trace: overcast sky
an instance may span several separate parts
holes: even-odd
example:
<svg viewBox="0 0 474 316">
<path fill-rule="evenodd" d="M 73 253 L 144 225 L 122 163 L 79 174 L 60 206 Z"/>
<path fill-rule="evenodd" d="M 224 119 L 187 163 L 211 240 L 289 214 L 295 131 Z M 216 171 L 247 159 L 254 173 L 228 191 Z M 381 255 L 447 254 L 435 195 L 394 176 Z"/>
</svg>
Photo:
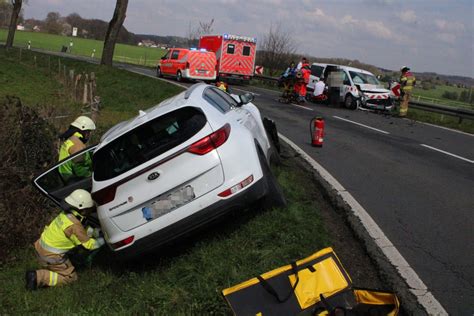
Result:
<svg viewBox="0 0 474 316">
<path fill-rule="evenodd" d="M 319 57 L 339 57 L 353 59 L 389 69 L 398 69 L 404 65 L 411 66 L 413 71 L 429 71 L 474 77 L 474 0 L 329 0 L 323 1 L 307 0 L 130 0 L 124 25 L 131 32 L 143 34 L 170 35 L 185 36 L 190 23 L 215 19 L 214 28 L 215 33 L 228 33 L 260 37 L 266 33 L 272 24 L 279 23 L 293 34 L 298 48 L 298 52 Z M 83 18 L 96 18 L 110 21 L 116 2 L 112 0 L 31 0 L 25 7 L 25 16 L 43 19 L 49 11 L 56 11 L 64 16 L 77 11 Z"/>
</svg>

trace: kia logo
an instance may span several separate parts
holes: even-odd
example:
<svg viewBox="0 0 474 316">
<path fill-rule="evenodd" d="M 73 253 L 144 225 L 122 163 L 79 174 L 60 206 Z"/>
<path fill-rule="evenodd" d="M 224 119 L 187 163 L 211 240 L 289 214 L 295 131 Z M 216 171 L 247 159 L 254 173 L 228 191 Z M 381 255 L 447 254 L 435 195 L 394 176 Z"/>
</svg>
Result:
<svg viewBox="0 0 474 316">
<path fill-rule="evenodd" d="M 155 179 L 159 178 L 160 174 L 158 172 L 154 172 L 148 175 L 148 180 L 152 181 L 153 180 L 157 180 Z"/>
</svg>

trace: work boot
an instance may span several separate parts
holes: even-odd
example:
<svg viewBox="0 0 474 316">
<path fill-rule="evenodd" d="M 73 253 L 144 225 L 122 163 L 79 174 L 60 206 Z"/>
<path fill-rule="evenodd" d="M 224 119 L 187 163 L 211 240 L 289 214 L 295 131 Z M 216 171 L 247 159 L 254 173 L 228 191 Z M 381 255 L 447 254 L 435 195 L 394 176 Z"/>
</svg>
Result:
<svg viewBox="0 0 474 316">
<path fill-rule="evenodd" d="M 28 271 L 27 271 L 25 275 L 26 285 L 26 289 L 32 291 L 37 289 L 37 282 L 36 271 L 32 270 Z"/>
</svg>

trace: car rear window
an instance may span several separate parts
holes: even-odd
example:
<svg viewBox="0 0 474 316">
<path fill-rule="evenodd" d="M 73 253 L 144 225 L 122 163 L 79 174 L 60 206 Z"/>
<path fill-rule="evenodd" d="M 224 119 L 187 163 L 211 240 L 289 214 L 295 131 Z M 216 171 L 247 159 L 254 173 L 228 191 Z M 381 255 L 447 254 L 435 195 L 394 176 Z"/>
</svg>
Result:
<svg viewBox="0 0 474 316">
<path fill-rule="evenodd" d="M 95 152 L 93 159 L 94 180 L 101 181 L 110 179 L 120 175 L 138 166 L 183 143 L 199 132 L 203 128 L 207 121 L 205 116 L 200 109 L 189 107 L 184 107 L 159 117 L 136 128 L 119 137 Z"/>
<path fill-rule="evenodd" d="M 243 56 L 250 56 L 251 48 L 248 46 L 244 46 L 243 49 Z"/>
<path fill-rule="evenodd" d="M 235 46 L 234 44 L 228 44 L 227 49 L 227 54 L 234 54 Z"/>
</svg>

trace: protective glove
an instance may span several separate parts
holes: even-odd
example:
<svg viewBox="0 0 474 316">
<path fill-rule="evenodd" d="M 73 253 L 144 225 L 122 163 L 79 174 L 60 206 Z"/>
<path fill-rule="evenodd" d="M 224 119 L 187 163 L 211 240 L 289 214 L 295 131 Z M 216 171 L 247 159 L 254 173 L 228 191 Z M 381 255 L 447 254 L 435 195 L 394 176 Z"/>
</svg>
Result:
<svg viewBox="0 0 474 316">
<path fill-rule="evenodd" d="M 99 229 L 101 228 L 93 228 L 89 226 L 88 226 L 86 230 L 88 236 L 96 239 L 100 237 L 101 230 Z"/>
<path fill-rule="evenodd" d="M 97 247 L 96 249 L 99 248 L 105 244 L 105 242 L 104 238 L 100 237 L 95 239 L 97 240 L 96 241 Z"/>
</svg>

